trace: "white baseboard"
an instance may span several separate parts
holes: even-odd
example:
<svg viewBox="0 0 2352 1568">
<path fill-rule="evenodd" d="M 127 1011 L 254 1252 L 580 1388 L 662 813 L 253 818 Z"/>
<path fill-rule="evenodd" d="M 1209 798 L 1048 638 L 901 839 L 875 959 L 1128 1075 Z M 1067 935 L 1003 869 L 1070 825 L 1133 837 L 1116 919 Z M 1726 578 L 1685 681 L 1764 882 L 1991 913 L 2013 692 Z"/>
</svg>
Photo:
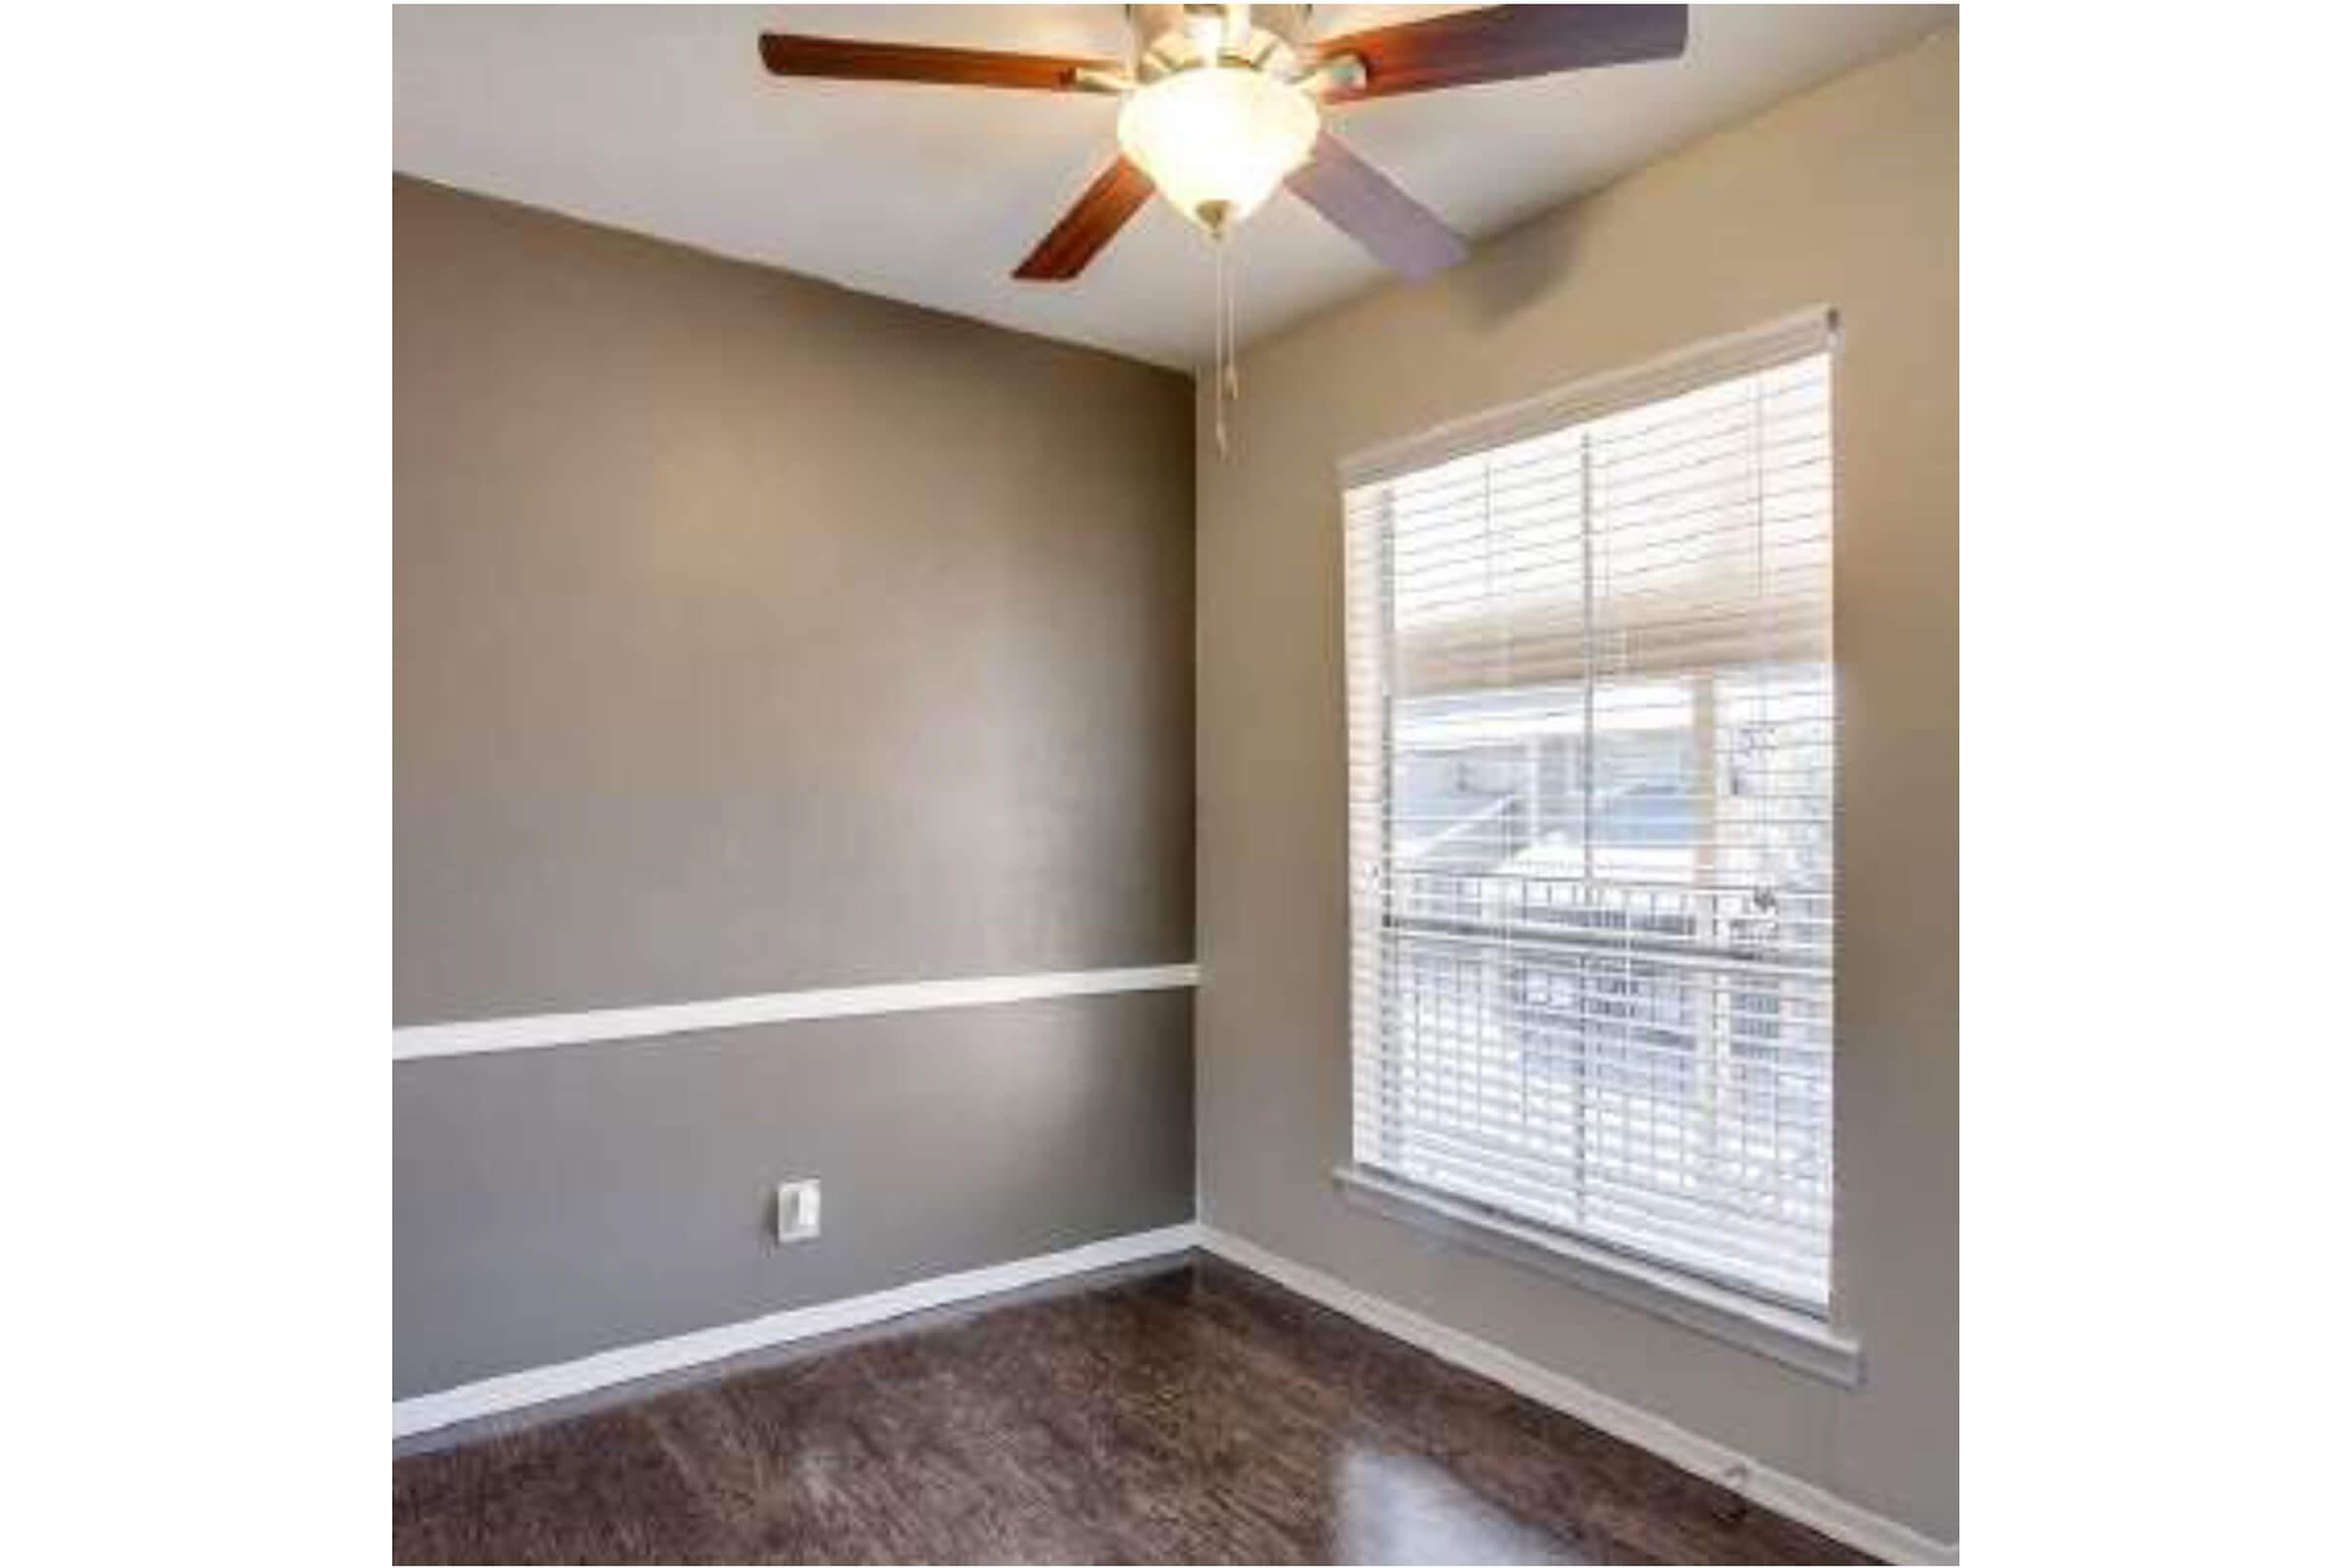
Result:
<svg viewBox="0 0 2352 1568">
<path fill-rule="evenodd" d="M 394 1440 L 465 1421 L 531 1406 L 813 1337 L 862 1327 L 915 1312 L 1192 1249 L 1199 1244 L 1198 1228 L 1190 1222 L 1102 1241 L 1052 1253 L 918 1281 L 858 1297 L 782 1311 L 753 1319 L 603 1351 L 571 1361 L 524 1370 L 393 1402 Z"/>
<path fill-rule="evenodd" d="M 1692 1473 L 1732 1488 L 1757 1504 L 1891 1563 L 1957 1563 L 1958 1548 L 1848 1501 L 1486 1341 L 1448 1327 L 1214 1227 L 1197 1226 L 1199 1247 L 1348 1316 L 1653 1453 Z"/>
</svg>

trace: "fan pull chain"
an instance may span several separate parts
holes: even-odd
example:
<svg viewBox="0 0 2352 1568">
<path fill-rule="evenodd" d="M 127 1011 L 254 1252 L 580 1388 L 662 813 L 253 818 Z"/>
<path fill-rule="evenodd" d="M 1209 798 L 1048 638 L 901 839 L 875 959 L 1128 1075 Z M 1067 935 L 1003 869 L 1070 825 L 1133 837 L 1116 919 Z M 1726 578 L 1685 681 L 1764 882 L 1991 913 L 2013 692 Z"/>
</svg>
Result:
<svg viewBox="0 0 2352 1568">
<path fill-rule="evenodd" d="M 1228 285 L 1226 253 L 1222 238 L 1214 239 L 1214 291 L 1212 329 L 1212 394 L 1214 401 L 1214 427 L 1216 444 L 1221 459 L 1228 454 L 1228 440 L 1223 370 L 1225 356 L 1225 303 Z"/>
<path fill-rule="evenodd" d="M 1214 425 L 1216 444 L 1221 459 L 1228 451 L 1227 402 L 1239 400 L 1238 342 L 1235 284 L 1226 236 L 1215 235 L 1215 288 L 1212 378 L 1215 403 Z"/>
<path fill-rule="evenodd" d="M 1238 364 L 1238 270 L 1229 260 L 1224 270 L 1223 296 L 1223 320 L 1226 351 L 1224 373 L 1225 389 L 1232 400 L 1238 404 L 1241 393 Z"/>
</svg>

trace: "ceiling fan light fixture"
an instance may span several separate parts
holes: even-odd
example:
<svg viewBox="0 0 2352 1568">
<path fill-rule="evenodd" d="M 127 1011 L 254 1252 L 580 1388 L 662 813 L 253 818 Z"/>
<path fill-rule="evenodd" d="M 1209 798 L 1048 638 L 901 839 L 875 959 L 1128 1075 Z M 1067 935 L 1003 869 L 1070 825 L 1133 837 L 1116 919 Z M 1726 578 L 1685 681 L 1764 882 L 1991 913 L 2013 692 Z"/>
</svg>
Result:
<svg viewBox="0 0 2352 1568">
<path fill-rule="evenodd" d="M 1132 93 L 1121 110 L 1117 132 L 1123 154 L 1146 172 L 1176 209 L 1213 234 L 1250 216 L 1306 160 L 1320 131 L 1319 114 L 1313 101 L 1299 87 L 1258 70 L 1206 64 L 1160 77 Z"/>
</svg>

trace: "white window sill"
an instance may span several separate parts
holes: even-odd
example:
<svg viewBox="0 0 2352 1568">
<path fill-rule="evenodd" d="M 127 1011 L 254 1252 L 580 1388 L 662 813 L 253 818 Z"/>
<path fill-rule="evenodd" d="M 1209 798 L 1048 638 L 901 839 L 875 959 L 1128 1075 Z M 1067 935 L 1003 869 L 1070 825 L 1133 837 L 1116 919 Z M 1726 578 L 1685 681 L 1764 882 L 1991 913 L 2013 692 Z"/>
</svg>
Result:
<svg viewBox="0 0 2352 1568">
<path fill-rule="evenodd" d="M 1864 1375 L 1860 1344 L 1816 1318 L 1673 1270 L 1535 1227 L 1360 1166 L 1344 1164 L 1332 1173 L 1344 1195 L 1360 1207 L 1557 1277 L 1586 1290 L 1846 1388 L 1859 1388 Z"/>
</svg>

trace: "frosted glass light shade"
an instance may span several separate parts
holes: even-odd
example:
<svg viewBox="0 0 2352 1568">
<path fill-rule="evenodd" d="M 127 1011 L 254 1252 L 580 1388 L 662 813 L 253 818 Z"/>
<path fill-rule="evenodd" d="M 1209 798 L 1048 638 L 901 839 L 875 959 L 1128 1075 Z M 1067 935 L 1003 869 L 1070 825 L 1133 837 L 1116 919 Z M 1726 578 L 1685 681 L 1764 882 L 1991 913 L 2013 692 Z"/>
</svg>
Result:
<svg viewBox="0 0 2352 1568">
<path fill-rule="evenodd" d="M 1134 92 L 1122 108 L 1117 134 L 1123 153 L 1152 176 L 1158 189 L 1185 215 L 1214 232 L 1251 214 L 1309 154 L 1319 129 L 1319 117 L 1311 100 L 1296 86 L 1255 70 L 1208 66 L 1168 75 Z"/>
</svg>

